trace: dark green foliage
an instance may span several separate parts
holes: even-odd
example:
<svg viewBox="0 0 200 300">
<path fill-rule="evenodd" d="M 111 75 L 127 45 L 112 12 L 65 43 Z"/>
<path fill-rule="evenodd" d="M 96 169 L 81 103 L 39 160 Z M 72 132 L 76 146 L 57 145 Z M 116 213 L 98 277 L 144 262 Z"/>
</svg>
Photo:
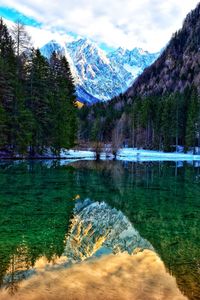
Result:
<svg viewBox="0 0 200 300">
<path fill-rule="evenodd" d="M 69 148 L 74 146 L 76 135 L 76 117 L 75 90 L 73 80 L 68 63 L 64 57 L 58 57 L 54 53 L 49 63 L 42 55 L 39 50 L 29 49 L 26 48 L 26 52 L 18 52 L 15 55 L 15 45 L 9 33 L 5 24 L 0 19 L 0 131 L 0 150 L 8 151 L 14 155 L 17 153 L 33 156 L 44 153 L 47 148 L 51 148 L 53 152 L 59 155 L 61 148 Z"/>
<path fill-rule="evenodd" d="M 53 53 L 50 60 L 51 78 L 52 78 L 51 85 L 51 104 L 53 124 L 52 131 L 52 146 L 55 152 L 55 153 L 59 153 L 61 148 L 69 148 L 73 146 L 75 141 L 77 128 L 76 119 L 75 91 L 73 80 L 70 70 L 69 65 L 65 57 L 58 58 L 56 54 L 57 53 Z M 69 99 L 66 102 L 66 96 Z"/>
<path fill-rule="evenodd" d="M 188 88 L 182 93 L 172 93 L 168 95 L 160 96 L 135 97 L 129 101 L 125 100 L 121 102 L 114 100 L 108 103 L 98 104 L 89 108 L 83 107 L 79 113 L 80 125 L 80 136 L 90 141 L 100 140 L 106 143 L 113 143 L 113 138 L 111 134 L 116 128 L 123 127 L 123 142 L 132 147 L 151 149 L 157 149 L 167 151 L 175 151 L 178 145 L 183 145 L 186 150 L 192 147 L 199 146 L 200 142 L 200 102 L 199 97 L 195 88 Z"/>
<path fill-rule="evenodd" d="M 31 112 L 33 117 L 31 146 L 32 156 L 36 153 L 41 152 L 45 146 L 49 146 L 48 143 L 48 138 L 50 134 L 51 127 L 50 126 L 51 122 L 50 117 L 49 92 L 50 76 L 50 72 L 49 65 L 46 59 L 41 55 L 39 49 L 33 52 L 29 75 L 27 79 L 27 85 L 29 88 L 28 94 L 30 94 L 27 105 Z"/>
<path fill-rule="evenodd" d="M 150 242 L 157 253 L 164 263 L 167 270 L 175 277 L 179 289 L 191 300 L 199 300 L 200 290 L 199 263 L 200 259 L 200 238 L 199 234 L 200 222 L 200 208 L 199 204 L 200 186 L 200 169 L 195 162 L 194 166 L 184 163 L 181 168 L 179 163 L 161 162 L 128 163 L 108 161 L 97 162 L 91 161 L 80 161 L 67 166 L 60 166 L 58 161 L 46 164 L 40 161 L 28 161 L 19 163 L 2 163 L 0 167 L 0 203 L 1 207 L 0 214 L 0 286 L 4 278 L 3 286 L 10 289 L 28 274 L 37 260 L 44 256 L 53 263 L 57 257 L 66 251 L 66 238 L 70 236 L 73 214 L 78 211 L 72 208 L 81 202 L 74 201 L 77 195 L 83 200 L 88 198 L 95 202 L 105 202 L 112 208 L 121 211 L 121 218 L 125 215 L 142 237 Z M 90 232 L 92 242 L 96 245 L 96 236 L 102 232 L 94 230 Z M 88 246 L 83 237 L 81 251 Z M 113 245 L 117 246 L 119 241 L 117 234 Z M 110 222 L 110 218 L 106 217 L 102 223 Z M 84 231 L 80 231 L 80 237 L 84 236 Z M 128 242 L 124 246 L 130 251 Z M 9 274 L 13 277 L 4 276 Z M 145 297 L 140 299 L 150 299 Z"/>
<path fill-rule="evenodd" d="M 193 150 L 195 153 L 195 146 L 200 146 L 200 102 L 199 98 L 200 92 L 200 57 L 199 53 L 200 45 L 200 3 L 185 19 L 182 29 L 175 33 L 170 41 L 157 60 L 150 66 L 136 79 L 131 87 L 125 92 L 106 104 L 96 104 L 88 110 L 83 108 L 79 115 L 80 117 L 80 137 L 91 140 L 91 129 L 96 119 L 100 120 L 100 129 L 103 136 L 103 141 L 112 143 L 112 132 L 118 128 L 122 121 L 122 117 L 126 121 L 123 139 L 125 143 L 133 147 L 141 147 L 151 149 L 158 149 L 166 151 L 172 151 L 176 150 L 178 145 L 184 146 L 186 150 Z M 86 116 L 87 120 L 83 120 Z"/>
<path fill-rule="evenodd" d="M 187 147 L 191 147 L 192 146 L 194 150 L 196 145 L 196 140 L 200 133 L 199 128 L 200 130 L 200 100 L 198 95 L 196 89 L 193 89 L 191 94 L 191 98 L 188 109 L 187 125 L 186 130 L 186 145 Z"/>
</svg>

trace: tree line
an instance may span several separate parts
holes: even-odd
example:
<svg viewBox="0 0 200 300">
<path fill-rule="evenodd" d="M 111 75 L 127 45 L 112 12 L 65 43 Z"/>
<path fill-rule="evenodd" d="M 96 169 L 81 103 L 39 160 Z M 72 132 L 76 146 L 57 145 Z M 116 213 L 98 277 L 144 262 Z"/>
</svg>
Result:
<svg viewBox="0 0 200 300">
<path fill-rule="evenodd" d="M 113 153 L 115 155 L 117 150 L 125 145 L 130 147 L 168 151 L 176 151 L 179 145 L 183 146 L 185 151 L 192 150 L 195 154 L 195 147 L 200 146 L 200 98 L 195 87 L 188 88 L 182 93 L 172 93 L 160 96 L 136 97 L 128 100 L 124 95 L 120 95 L 117 99 L 113 99 L 110 103 L 99 103 L 91 107 L 83 107 L 79 113 L 80 124 L 79 139 L 91 142 L 99 142 L 111 144 Z"/>
<path fill-rule="evenodd" d="M 19 21 L 10 32 L 1 18 L 0 23 L 0 152 L 7 152 L 12 155 L 19 154 L 29 155 L 32 157 L 39 154 L 43 154 L 47 149 L 51 149 L 54 154 L 59 155 L 61 149 L 73 147 L 75 142 L 77 129 L 77 123 L 76 116 L 77 110 L 75 102 L 76 98 L 74 84 L 69 65 L 65 57 L 59 55 L 54 52 L 49 60 L 42 56 L 39 50 L 32 48 L 29 37 L 23 25 Z"/>
<path fill-rule="evenodd" d="M 200 151 L 200 101 L 199 97 L 200 93 L 199 85 L 200 75 L 200 58 L 199 53 L 200 45 L 200 41 L 198 33 L 200 32 L 200 5 L 195 9 L 187 16 L 182 29 L 175 33 L 170 41 L 159 57 L 152 65 L 145 69 L 141 75 L 135 80 L 133 84 L 125 93 L 120 95 L 108 103 L 97 104 L 89 109 L 85 108 L 79 113 L 80 119 L 80 127 L 79 136 L 80 140 L 86 140 L 99 146 L 106 143 L 111 145 L 112 151 L 115 155 L 118 148 L 126 145 L 131 147 L 169 151 L 179 150 L 182 145 L 185 151 L 193 150 L 193 153 Z"/>
<path fill-rule="evenodd" d="M 169 151 L 173 151 L 181 144 L 187 152 L 191 147 L 195 153 L 195 146 L 200 146 L 200 99 L 196 88 L 192 86 L 188 87 L 182 92 L 169 93 L 164 95 L 140 96 L 135 96 L 128 98 L 124 95 L 120 95 L 107 103 L 98 103 L 90 107 L 85 106 L 78 111 L 78 123 L 76 117 L 77 113 L 75 91 L 72 75 L 66 58 L 54 52 L 49 60 L 42 56 L 38 49 L 33 49 L 24 27 L 19 21 L 10 33 L 1 18 L 0 23 L 0 152 L 8 152 L 12 155 L 19 153 L 33 157 L 45 153 L 47 149 L 51 149 L 54 154 L 59 155 L 61 149 L 74 147 L 77 136 L 77 129 L 79 125 L 78 140 L 94 145 L 96 152 L 100 153 L 102 145 L 111 144 L 114 156 L 118 149 L 126 145 L 131 147 Z"/>
</svg>

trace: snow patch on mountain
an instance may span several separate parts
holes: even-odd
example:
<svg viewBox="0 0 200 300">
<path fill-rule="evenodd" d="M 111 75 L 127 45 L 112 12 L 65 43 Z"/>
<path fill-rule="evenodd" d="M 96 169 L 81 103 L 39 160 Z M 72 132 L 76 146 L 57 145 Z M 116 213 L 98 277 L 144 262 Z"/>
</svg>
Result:
<svg viewBox="0 0 200 300">
<path fill-rule="evenodd" d="M 126 91 L 133 82 L 142 72 L 146 67 L 153 63 L 160 53 L 152 54 L 139 48 L 136 48 L 131 51 L 126 49 L 120 48 L 108 54 L 107 54 L 94 43 L 85 38 L 67 43 L 59 43 L 53 40 L 48 43 L 41 48 L 41 53 L 49 59 L 53 51 L 62 55 L 65 55 L 70 64 L 71 70 L 75 80 L 77 97 L 80 101 L 91 104 L 101 101 L 106 101 Z"/>
<path fill-rule="evenodd" d="M 141 74 L 142 70 L 142 68 L 140 67 L 135 67 L 131 66 L 128 64 L 124 64 L 124 66 L 125 70 L 126 70 L 130 73 L 131 73 L 134 79 L 140 74 Z"/>
<path fill-rule="evenodd" d="M 98 45 L 85 38 L 73 41 L 73 38 L 67 35 L 61 35 L 39 28 L 35 28 L 30 26 L 26 26 L 27 31 L 32 38 L 34 46 L 37 47 L 41 45 L 42 41 L 46 44 L 40 48 L 42 54 L 49 59 L 53 51 L 65 56 L 69 62 L 76 87 L 77 99 L 90 105 L 99 101 L 106 101 L 124 92 L 132 85 L 134 81 L 143 71 L 147 67 L 153 63 L 159 55 L 159 53 L 152 54 L 140 48 L 135 48 L 131 51 L 123 48 L 119 48 L 109 53 L 105 53 Z M 14 27 L 14 22 L 8 20 L 4 20 L 9 28 Z M 52 38 L 48 43 L 45 42 L 49 39 Z M 37 39 L 37 45 L 35 42 Z"/>
</svg>

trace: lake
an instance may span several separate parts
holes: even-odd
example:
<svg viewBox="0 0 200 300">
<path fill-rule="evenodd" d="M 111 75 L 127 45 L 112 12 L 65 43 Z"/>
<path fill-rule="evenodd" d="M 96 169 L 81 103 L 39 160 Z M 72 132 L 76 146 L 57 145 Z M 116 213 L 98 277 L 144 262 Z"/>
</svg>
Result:
<svg viewBox="0 0 200 300">
<path fill-rule="evenodd" d="M 138 163 L 111 161 L 96 162 L 92 161 L 78 161 L 74 162 L 50 161 L 1 161 L 0 166 L 0 282 L 1 288 L 0 299 L 17 298 L 20 292 L 24 295 L 30 292 L 28 299 L 40 299 L 34 297 L 37 276 L 40 283 L 44 280 L 42 290 L 59 287 L 60 292 L 64 286 L 69 299 L 86 299 L 95 292 L 95 299 L 103 298 L 102 290 L 107 291 L 108 299 L 117 294 L 120 299 L 200 299 L 200 163 L 172 162 L 148 162 Z M 77 294 L 77 288 L 80 295 L 73 298 L 73 291 Z M 66 278 L 65 282 L 60 283 L 58 278 Z M 54 278 L 55 284 L 51 283 L 49 278 Z M 80 288 L 71 285 L 75 281 Z M 64 299 L 62 294 L 56 299 Z M 70 283 L 65 287 L 66 282 Z"/>
</svg>

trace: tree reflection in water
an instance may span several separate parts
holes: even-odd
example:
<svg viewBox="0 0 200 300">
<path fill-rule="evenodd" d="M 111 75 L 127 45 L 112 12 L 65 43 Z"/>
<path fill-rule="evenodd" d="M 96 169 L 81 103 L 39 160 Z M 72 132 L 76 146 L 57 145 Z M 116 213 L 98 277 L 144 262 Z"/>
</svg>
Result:
<svg viewBox="0 0 200 300">
<path fill-rule="evenodd" d="M 133 245 L 134 239 L 140 242 L 139 248 L 144 248 L 150 251 L 154 250 L 164 263 L 166 268 L 176 279 L 179 289 L 190 299 L 198 299 L 200 292 L 199 272 L 200 250 L 199 231 L 200 223 L 199 216 L 200 174 L 198 165 L 193 166 L 182 163 L 161 163 L 77 162 L 70 165 L 60 165 L 61 162 L 22 162 L 17 164 L 11 163 L 2 164 L 0 168 L 0 266 L 1 281 L 3 286 L 7 285 L 12 293 L 17 290 L 17 282 L 28 276 L 27 284 L 34 274 L 43 270 L 55 272 L 60 272 L 54 269 L 69 266 L 69 261 L 81 261 L 87 259 L 92 255 L 98 257 L 104 254 L 116 253 L 118 255 L 126 250 L 130 254 L 137 251 Z M 94 210 L 100 217 L 91 219 Z M 105 223 L 104 215 L 111 219 L 110 223 Z M 89 202 L 85 205 L 84 199 L 93 199 L 93 203 Z M 87 212 L 88 220 L 83 215 Z M 100 214 L 103 209 L 105 214 Z M 81 209 L 80 203 L 84 204 Z M 20 284 L 26 285 L 25 281 Z M 125 233 L 122 228 L 126 228 Z M 125 240 L 120 238 L 125 236 Z"/>
</svg>

